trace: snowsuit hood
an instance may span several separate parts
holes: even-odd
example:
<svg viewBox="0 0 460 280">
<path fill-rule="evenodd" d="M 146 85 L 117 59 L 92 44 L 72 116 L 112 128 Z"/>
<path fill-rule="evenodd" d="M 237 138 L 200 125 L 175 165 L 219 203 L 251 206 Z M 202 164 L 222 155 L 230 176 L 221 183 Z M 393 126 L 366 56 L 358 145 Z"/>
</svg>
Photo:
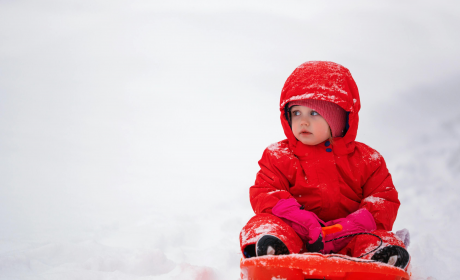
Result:
<svg viewBox="0 0 460 280">
<path fill-rule="evenodd" d="M 303 154 L 308 147 L 296 139 L 292 131 L 287 118 L 287 106 L 290 101 L 308 99 L 327 101 L 337 104 L 347 112 L 348 116 L 346 129 L 347 131 L 344 137 L 338 137 L 334 138 L 335 153 L 339 155 L 344 155 L 350 153 L 354 150 L 358 126 L 359 118 L 358 113 L 360 109 L 360 100 L 357 86 L 349 70 L 337 63 L 324 61 L 310 61 L 303 64 L 296 68 L 286 81 L 282 90 L 280 101 L 281 123 L 289 143 L 290 148 L 296 155 Z"/>
</svg>

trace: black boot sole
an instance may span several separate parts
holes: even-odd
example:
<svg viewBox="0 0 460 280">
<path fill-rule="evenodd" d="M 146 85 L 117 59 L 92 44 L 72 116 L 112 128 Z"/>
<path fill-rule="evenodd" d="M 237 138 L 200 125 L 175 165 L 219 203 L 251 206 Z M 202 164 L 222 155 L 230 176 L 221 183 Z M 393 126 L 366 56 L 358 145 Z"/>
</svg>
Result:
<svg viewBox="0 0 460 280">
<path fill-rule="evenodd" d="M 410 258 L 409 253 L 403 248 L 399 246 L 394 245 L 390 245 L 388 246 L 383 248 L 378 251 L 372 256 L 372 260 L 388 264 L 389 261 L 392 256 L 397 256 L 397 260 L 396 261 L 393 265 L 400 268 L 405 269 L 407 266 L 409 262 Z"/>
<path fill-rule="evenodd" d="M 274 249 L 274 254 L 271 255 L 286 255 L 290 254 L 289 250 L 288 249 L 284 243 L 278 238 L 274 236 L 270 235 L 264 235 L 257 241 L 256 246 L 256 255 L 258 256 L 262 256 L 267 255 L 268 248 L 271 247 Z"/>
</svg>

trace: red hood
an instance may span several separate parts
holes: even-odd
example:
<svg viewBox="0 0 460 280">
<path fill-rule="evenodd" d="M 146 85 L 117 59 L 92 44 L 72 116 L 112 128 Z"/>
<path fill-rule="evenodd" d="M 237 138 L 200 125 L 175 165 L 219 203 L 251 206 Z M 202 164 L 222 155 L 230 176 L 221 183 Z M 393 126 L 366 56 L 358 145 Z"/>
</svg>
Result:
<svg viewBox="0 0 460 280">
<path fill-rule="evenodd" d="M 282 90 L 280 101 L 281 120 L 284 131 L 289 141 L 289 145 L 296 155 L 300 155 L 307 147 L 295 138 L 285 116 L 285 107 L 287 103 L 294 100 L 309 99 L 313 99 L 333 102 L 349 112 L 348 119 L 349 128 L 344 137 L 340 137 L 334 138 L 334 154 L 348 154 L 354 150 L 355 143 L 354 143 L 357 133 L 359 117 L 358 113 L 360 109 L 360 101 L 358 89 L 348 69 L 336 63 L 323 61 L 312 61 L 304 63 L 294 70 L 294 71 L 287 79 Z"/>
</svg>

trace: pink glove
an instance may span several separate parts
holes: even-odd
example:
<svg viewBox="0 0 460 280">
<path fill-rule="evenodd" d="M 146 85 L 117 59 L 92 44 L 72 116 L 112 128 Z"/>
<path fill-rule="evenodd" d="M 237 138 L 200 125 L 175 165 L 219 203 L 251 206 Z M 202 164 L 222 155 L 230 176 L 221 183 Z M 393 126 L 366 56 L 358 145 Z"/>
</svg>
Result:
<svg viewBox="0 0 460 280">
<path fill-rule="evenodd" d="M 328 254 L 332 252 L 338 252 L 343 248 L 350 242 L 353 237 L 348 237 L 328 242 L 327 241 L 340 237 L 356 233 L 369 232 L 376 230 L 376 224 L 374 219 L 371 213 L 366 209 L 362 208 L 344 218 L 333 220 L 326 223 L 325 226 L 331 226 L 336 224 L 340 224 L 343 228 L 341 231 L 334 233 L 326 235 L 324 249 L 319 252 L 324 254 Z"/>
<path fill-rule="evenodd" d="M 317 217 L 314 213 L 309 211 L 300 209 L 301 205 L 293 198 L 281 199 L 272 209 L 272 214 L 280 218 L 294 229 L 294 230 L 304 242 L 309 252 L 319 252 L 324 246 L 322 239 L 322 230 L 320 222 L 324 224 L 324 222 Z"/>
</svg>

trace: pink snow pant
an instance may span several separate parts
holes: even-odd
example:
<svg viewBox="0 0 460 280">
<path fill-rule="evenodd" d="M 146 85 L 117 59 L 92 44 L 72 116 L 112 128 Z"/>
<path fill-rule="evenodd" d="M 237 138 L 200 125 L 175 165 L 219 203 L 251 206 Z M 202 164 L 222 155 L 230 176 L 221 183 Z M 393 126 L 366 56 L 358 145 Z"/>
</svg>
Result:
<svg viewBox="0 0 460 280">
<path fill-rule="evenodd" d="M 260 237 L 267 234 L 274 235 L 283 241 L 291 254 L 307 252 L 303 242 L 294 230 L 278 217 L 270 214 L 258 214 L 249 220 L 247 224 L 243 228 L 240 233 L 240 246 L 242 253 L 246 246 L 255 244 Z M 347 255 L 353 257 L 358 257 L 366 253 L 371 251 L 379 246 L 380 241 L 377 237 L 369 235 L 357 235 L 341 250 L 337 253 L 340 254 Z M 376 230 L 370 233 L 377 235 L 383 239 L 383 243 L 382 248 L 389 245 L 396 245 L 405 248 L 404 244 L 394 233 L 383 230 Z M 363 259 L 370 259 L 374 253 L 365 256 Z"/>
</svg>

